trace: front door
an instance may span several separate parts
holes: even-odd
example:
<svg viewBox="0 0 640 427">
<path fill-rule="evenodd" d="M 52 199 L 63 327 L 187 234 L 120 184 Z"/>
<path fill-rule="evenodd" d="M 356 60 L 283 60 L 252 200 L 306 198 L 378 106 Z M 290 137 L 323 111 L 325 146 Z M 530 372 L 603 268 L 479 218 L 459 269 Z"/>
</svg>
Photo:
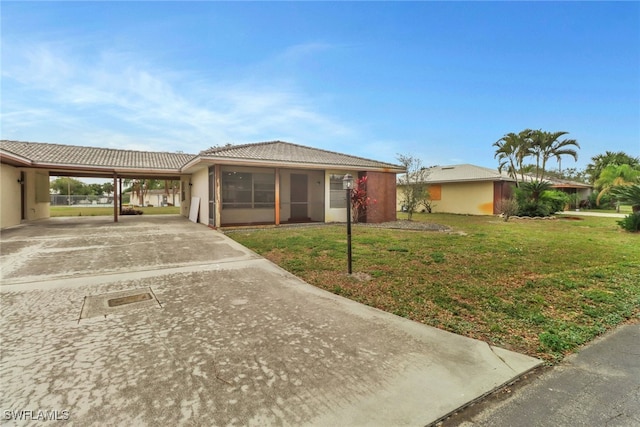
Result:
<svg viewBox="0 0 640 427">
<path fill-rule="evenodd" d="M 291 174 L 290 196 L 291 204 L 291 211 L 290 220 L 308 220 L 308 179 L 307 175 L 299 174 Z"/>
</svg>

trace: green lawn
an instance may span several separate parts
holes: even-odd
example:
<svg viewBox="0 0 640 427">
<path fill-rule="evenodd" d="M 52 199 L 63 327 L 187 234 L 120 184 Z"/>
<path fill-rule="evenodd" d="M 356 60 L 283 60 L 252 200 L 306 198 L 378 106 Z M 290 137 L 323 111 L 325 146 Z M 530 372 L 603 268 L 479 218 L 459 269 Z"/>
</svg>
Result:
<svg viewBox="0 0 640 427">
<path fill-rule="evenodd" d="M 113 216 L 113 207 L 95 207 L 89 206 L 85 207 L 75 206 L 52 206 L 50 209 L 50 216 L 53 217 L 80 216 Z M 137 207 L 136 210 L 142 210 L 144 215 L 165 214 L 180 214 L 180 207 L 170 206 L 172 207 Z"/>
<path fill-rule="evenodd" d="M 287 227 L 230 231 L 229 236 L 273 261 L 311 284 L 349 298 L 413 320 L 552 361 L 556 360 L 608 329 L 640 314 L 640 235 L 623 232 L 612 218 L 596 218 L 544 220 L 513 220 L 506 222 L 494 217 L 435 214 L 415 214 L 414 221 L 433 222 L 451 227 L 452 232 L 411 231 L 373 228 L 357 225 L 353 226 L 353 277 L 346 274 L 346 225 L 331 225 L 303 228 Z"/>
</svg>

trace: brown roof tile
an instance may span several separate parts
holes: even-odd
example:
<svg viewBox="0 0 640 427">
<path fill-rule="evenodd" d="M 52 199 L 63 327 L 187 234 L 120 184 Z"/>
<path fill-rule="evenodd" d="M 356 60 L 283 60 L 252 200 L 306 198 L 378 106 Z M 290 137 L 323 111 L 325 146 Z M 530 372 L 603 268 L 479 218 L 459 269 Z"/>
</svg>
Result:
<svg viewBox="0 0 640 427">
<path fill-rule="evenodd" d="M 305 164 L 332 165 L 359 168 L 382 168 L 398 170 L 403 170 L 401 166 L 320 149 L 312 148 L 296 144 L 280 141 L 264 142 L 211 148 L 200 153 L 201 158 L 224 158 L 280 162 L 292 164 Z"/>
<path fill-rule="evenodd" d="M 189 162 L 198 158 L 207 159 L 225 159 L 274 162 L 292 165 L 309 165 L 347 167 L 358 169 L 388 169 L 398 172 L 404 171 L 401 166 L 324 150 L 278 141 L 228 146 L 206 150 L 197 155 L 178 153 L 137 151 L 68 145 L 2 140 L 0 144 L 0 151 L 25 159 L 34 166 L 49 167 L 92 167 L 122 169 L 153 169 L 177 172 Z"/>
<path fill-rule="evenodd" d="M 195 157 L 195 155 L 179 153 L 137 151 L 66 145 L 3 140 L 0 143 L 0 150 L 28 159 L 35 164 L 81 166 L 93 166 L 118 168 L 176 170 Z"/>
</svg>

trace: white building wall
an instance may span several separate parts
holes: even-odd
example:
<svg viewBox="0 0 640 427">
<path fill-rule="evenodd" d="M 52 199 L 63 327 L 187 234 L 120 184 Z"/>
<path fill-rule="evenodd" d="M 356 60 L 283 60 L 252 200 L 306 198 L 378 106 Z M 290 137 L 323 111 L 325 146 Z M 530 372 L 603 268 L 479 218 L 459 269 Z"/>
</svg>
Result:
<svg viewBox="0 0 640 427">
<path fill-rule="evenodd" d="M 191 202 L 193 197 L 199 197 L 200 199 L 198 222 L 206 225 L 208 222 L 209 207 L 208 202 L 208 178 L 209 176 L 207 168 L 203 168 L 193 174 L 190 181 L 192 185 L 189 188 L 188 181 L 187 183 L 188 191 L 186 192 L 191 194 L 187 197 L 189 207 L 186 211 L 186 216 L 189 216 Z"/>
<path fill-rule="evenodd" d="M 164 190 L 161 192 L 149 192 L 144 195 L 144 206 L 151 205 L 157 207 L 162 206 L 162 202 L 165 195 Z M 167 202 L 177 207 L 181 206 L 180 199 L 181 201 L 179 189 L 175 192 L 175 204 L 171 188 L 167 197 Z M 130 205 L 137 206 L 139 205 L 138 197 L 131 192 L 127 192 L 130 196 Z"/>
</svg>

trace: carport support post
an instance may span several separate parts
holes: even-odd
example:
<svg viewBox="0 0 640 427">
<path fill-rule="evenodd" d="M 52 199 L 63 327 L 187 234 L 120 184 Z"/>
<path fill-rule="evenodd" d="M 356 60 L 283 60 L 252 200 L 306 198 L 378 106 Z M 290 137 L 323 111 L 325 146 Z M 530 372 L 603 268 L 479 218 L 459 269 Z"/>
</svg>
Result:
<svg viewBox="0 0 640 427">
<path fill-rule="evenodd" d="M 113 177 L 114 181 L 113 183 L 114 193 L 113 201 L 114 207 L 114 222 L 118 222 L 118 199 L 116 196 L 119 194 L 118 189 L 117 184 L 118 186 L 118 180 L 117 175 L 115 172 Z"/>
</svg>

